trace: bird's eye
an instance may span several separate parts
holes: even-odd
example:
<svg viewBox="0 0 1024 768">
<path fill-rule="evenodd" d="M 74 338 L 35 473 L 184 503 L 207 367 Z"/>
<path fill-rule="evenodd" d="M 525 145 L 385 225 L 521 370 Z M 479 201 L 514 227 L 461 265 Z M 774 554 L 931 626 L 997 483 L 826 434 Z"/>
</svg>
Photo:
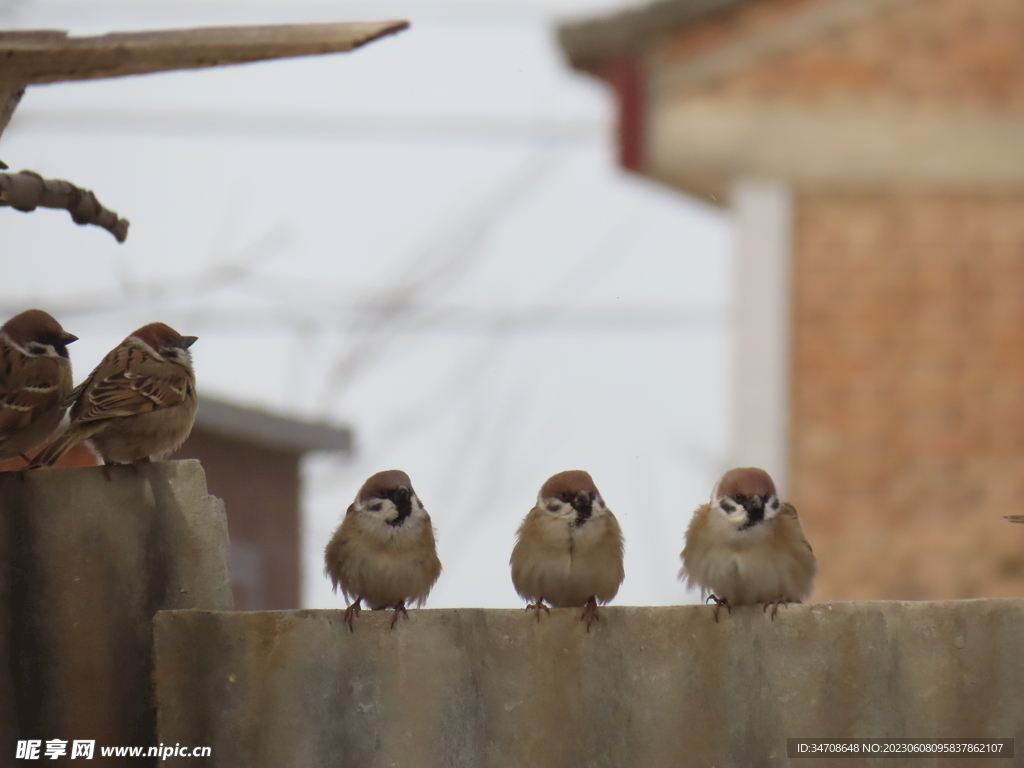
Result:
<svg viewBox="0 0 1024 768">
<path fill-rule="evenodd" d="M 383 507 L 383 501 L 375 501 L 368 505 L 368 510 L 374 512 L 380 512 Z"/>
<path fill-rule="evenodd" d="M 742 494 L 735 494 L 732 498 L 738 503 L 742 505 L 746 499 L 746 496 Z"/>
</svg>

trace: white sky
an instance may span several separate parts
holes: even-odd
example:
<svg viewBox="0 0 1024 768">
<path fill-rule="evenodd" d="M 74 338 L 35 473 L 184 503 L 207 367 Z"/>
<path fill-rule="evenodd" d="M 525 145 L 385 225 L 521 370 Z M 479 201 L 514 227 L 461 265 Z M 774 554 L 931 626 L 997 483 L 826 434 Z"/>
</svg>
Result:
<svg viewBox="0 0 1024 768">
<path fill-rule="evenodd" d="M 567 69 L 553 41 L 553 19 L 606 6 L 589 0 L 358 2 L 0 0 L 0 27 L 66 28 L 77 34 L 190 25 L 409 18 L 413 28 L 350 54 L 133 78 L 30 88 L 0 143 L 0 157 L 11 166 L 77 182 L 132 222 L 128 243 L 119 246 L 103 229 L 76 227 L 64 211 L 0 212 L 4 279 L 0 285 L 0 307 L 5 317 L 30 305 L 46 308 L 82 339 L 72 349 L 77 381 L 124 335 L 145 322 L 161 320 L 201 339 L 193 348 L 200 390 L 283 412 L 353 425 L 359 447 L 354 462 L 318 456 L 307 462 L 304 600 L 309 607 L 340 607 L 322 573 L 322 549 L 365 476 L 388 467 L 406 469 L 435 522 L 444 571 L 428 606 L 519 607 L 507 570 L 514 532 L 545 478 L 562 469 L 588 469 L 626 534 L 626 576 L 617 604 L 665 604 L 694 600 L 675 579 L 684 526 L 724 466 L 727 422 L 726 326 L 731 228 L 723 212 L 616 169 L 611 141 L 612 101 L 602 86 Z"/>
</svg>

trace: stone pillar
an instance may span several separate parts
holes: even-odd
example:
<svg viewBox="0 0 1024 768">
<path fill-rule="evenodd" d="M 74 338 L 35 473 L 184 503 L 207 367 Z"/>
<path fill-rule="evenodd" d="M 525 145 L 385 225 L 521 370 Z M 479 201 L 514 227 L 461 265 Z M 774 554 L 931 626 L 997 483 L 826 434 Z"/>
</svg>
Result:
<svg viewBox="0 0 1024 768">
<path fill-rule="evenodd" d="M 68 756 L 46 764 L 64 765 L 70 756 L 70 742 L 75 739 L 96 740 L 95 765 L 101 765 L 99 746 L 150 746 L 156 739 L 152 685 L 152 620 L 157 610 L 175 608 L 232 609 L 224 504 L 207 494 L 204 471 L 196 460 L 111 468 L 109 482 L 100 467 L 0 473 L 0 767 L 13 764 L 18 739 L 69 740 Z"/>
<path fill-rule="evenodd" d="M 730 460 L 731 466 L 760 466 L 770 473 L 784 497 L 788 486 L 789 452 L 791 311 L 792 194 L 787 184 L 781 181 L 740 179 L 733 186 L 732 197 L 736 226 L 736 237 L 733 258 L 733 299 L 731 335 L 732 351 L 732 402 Z"/>
</svg>

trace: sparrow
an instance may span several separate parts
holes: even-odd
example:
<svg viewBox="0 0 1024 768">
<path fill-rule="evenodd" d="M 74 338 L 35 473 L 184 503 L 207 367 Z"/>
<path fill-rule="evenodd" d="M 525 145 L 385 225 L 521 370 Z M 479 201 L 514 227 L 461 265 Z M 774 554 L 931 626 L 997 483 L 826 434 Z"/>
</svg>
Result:
<svg viewBox="0 0 1024 768">
<path fill-rule="evenodd" d="M 58 428 L 66 410 L 68 397 L 72 389 L 72 370 L 67 348 L 77 337 L 65 331 L 51 315 L 39 309 L 31 309 L 14 316 L 0 328 L 0 460 L 21 456 L 28 464 L 27 452 L 46 442 Z"/>
<path fill-rule="evenodd" d="M 802 531 L 795 507 L 779 500 L 774 483 L 768 473 L 757 467 L 729 469 L 714 487 L 709 504 L 702 505 L 695 512 L 686 533 L 679 579 L 685 578 L 688 587 L 697 586 L 715 603 L 715 621 L 720 607 L 763 603 L 765 611 L 771 605 L 773 620 L 780 604 L 800 602 L 810 594 L 817 566 L 815 556 Z"/>
<path fill-rule="evenodd" d="M 615 597 L 624 578 L 623 558 L 624 539 L 616 518 L 606 506 L 590 475 L 586 471 L 572 470 L 553 475 L 541 487 L 536 504 L 524 519 L 517 532 L 517 539 L 510 560 L 513 585 L 520 596 L 529 601 L 527 610 L 535 610 L 539 622 L 541 608 L 550 614 L 545 602 L 556 607 L 584 607 L 580 620 L 586 621 L 588 633 L 593 622 L 599 620 L 598 603 L 605 604 Z"/>
<path fill-rule="evenodd" d="M 330 577 L 335 593 L 340 585 L 345 600 L 353 599 L 343 617 L 352 631 L 354 618 L 359 614 L 364 599 L 372 610 L 392 608 L 395 612 L 391 624 L 393 630 L 400 613 L 407 619 L 406 602 L 422 606 L 443 569 L 436 552 L 435 536 L 430 517 L 415 492 L 407 474 L 399 470 L 377 472 L 366 480 L 325 549 L 325 574 Z"/>
<path fill-rule="evenodd" d="M 85 440 L 105 464 L 144 462 L 165 457 L 179 447 L 189 435 L 193 425 L 197 404 L 195 380 L 189 348 L 198 338 L 194 336 L 183 336 L 163 323 L 151 323 L 136 330 L 106 355 L 85 381 L 71 393 L 70 425 L 64 433 L 46 447 L 35 459 L 32 466 L 53 465 L 71 447 Z"/>
</svg>

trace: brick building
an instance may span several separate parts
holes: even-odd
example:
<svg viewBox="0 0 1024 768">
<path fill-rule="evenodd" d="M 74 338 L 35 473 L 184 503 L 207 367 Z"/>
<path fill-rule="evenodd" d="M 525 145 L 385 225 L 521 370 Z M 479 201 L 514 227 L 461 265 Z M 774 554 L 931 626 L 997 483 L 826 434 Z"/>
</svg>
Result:
<svg viewBox="0 0 1024 768">
<path fill-rule="evenodd" d="M 1024 595 L 1024 531 L 1001 520 L 1004 514 L 1024 512 L 1024 4 L 1017 0 L 662 0 L 615 14 L 563 24 L 560 43 L 573 67 L 603 79 L 615 90 L 619 114 L 619 158 L 624 167 L 731 208 L 736 220 L 732 461 L 761 464 L 774 473 L 799 509 L 821 564 L 814 598 L 954 598 Z"/>
</svg>

